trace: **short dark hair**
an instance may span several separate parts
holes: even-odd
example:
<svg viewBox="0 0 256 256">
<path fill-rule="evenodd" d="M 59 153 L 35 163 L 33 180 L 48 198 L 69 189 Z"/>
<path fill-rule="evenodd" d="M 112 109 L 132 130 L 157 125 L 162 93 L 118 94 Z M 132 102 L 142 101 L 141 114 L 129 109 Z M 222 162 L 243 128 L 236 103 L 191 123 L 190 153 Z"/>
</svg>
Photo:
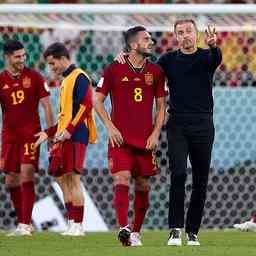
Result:
<svg viewBox="0 0 256 256">
<path fill-rule="evenodd" d="M 139 32 L 144 31 L 146 31 L 146 28 L 142 26 L 137 26 L 133 27 L 129 29 L 125 32 L 124 31 L 124 36 L 125 50 L 128 51 L 130 50 L 130 43 L 132 42 Z"/>
<path fill-rule="evenodd" d="M 15 51 L 19 50 L 24 49 L 24 47 L 22 43 L 20 41 L 16 40 L 9 39 L 4 43 L 3 48 L 4 55 L 5 54 L 11 54 Z"/>
<path fill-rule="evenodd" d="M 67 57 L 65 58 L 70 59 L 70 55 L 68 50 L 64 44 L 59 42 L 56 42 L 47 47 L 47 48 L 44 52 L 44 56 L 45 60 L 48 56 L 52 56 L 54 58 L 60 59 L 62 57 Z"/>
<path fill-rule="evenodd" d="M 180 20 L 176 20 L 174 24 L 174 32 L 176 32 L 176 29 L 177 25 L 183 24 L 186 23 L 192 23 L 196 30 L 197 30 L 197 26 L 195 21 L 192 19 L 178 19 Z"/>
</svg>

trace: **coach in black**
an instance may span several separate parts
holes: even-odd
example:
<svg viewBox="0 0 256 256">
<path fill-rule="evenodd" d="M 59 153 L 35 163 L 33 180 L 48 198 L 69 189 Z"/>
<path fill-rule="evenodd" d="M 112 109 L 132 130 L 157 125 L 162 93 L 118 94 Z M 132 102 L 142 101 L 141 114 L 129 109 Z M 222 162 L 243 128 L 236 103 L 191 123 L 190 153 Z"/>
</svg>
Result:
<svg viewBox="0 0 256 256">
<path fill-rule="evenodd" d="M 221 62 L 222 58 L 221 51 L 216 45 L 216 36 L 215 29 L 209 26 L 206 32 L 206 41 L 210 49 L 197 48 L 197 28 L 194 20 L 178 20 L 174 26 L 174 30 L 179 46 L 178 50 L 166 53 L 160 57 L 158 63 L 162 68 L 168 80 L 168 85 L 170 94 L 169 107 L 168 111 L 170 115 L 167 124 L 167 129 L 169 156 L 169 160 L 171 172 L 171 180 L 169 210 L 169 226 L 171 230 L 168 245 L 181 245 L 181 230 L 184 226 L 184 212 L 185 186 L 187 167 L 187 158 L 189 157 L 192 167 L 192 193 L 186 219 L 185 230 L 187 234 L 187 245 L 200 245 L 197 235 L 201 223 L 205 201 L 211 157 L 212 147 L 214 139 L 213 108 L 212 83 L 214 72 Z"/>
</svg>

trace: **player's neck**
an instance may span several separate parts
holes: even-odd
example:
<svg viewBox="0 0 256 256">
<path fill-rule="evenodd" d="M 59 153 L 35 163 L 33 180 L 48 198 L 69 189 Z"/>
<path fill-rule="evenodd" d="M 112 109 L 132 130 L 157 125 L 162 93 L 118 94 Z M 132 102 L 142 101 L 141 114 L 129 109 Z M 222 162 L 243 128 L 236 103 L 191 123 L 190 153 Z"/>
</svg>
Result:
<svg viewBox="0 0 256 256">
<path fill-rule="evenodd" d="M 19 77 L 21 74 L 23 70 L 22 68 L 22 70 L 18 70 L 14 68 L 13 67 L 8 65 L 6 68 L 6 71 L 13 77 Z"/>
<path fill-rule="evenodd" d="M 143 56 L 131 53 L 130 55 L 129 53 L 128 59 L 130 63 L 131 63 L 134 68 L 142 68 L 145 62 L 145 58 Z"/>
<path fill-rule="evenodd" d="M 63 72 L 62 73 L 64 74 L 72 64 L 73 63 L 69 60 L 64 60 L 63 63 Z"/>
<path fill-rule="evenodd" d="M 197 51 L 197 47 L 195 46 L 196 47 L 192 47 L 188 49 L 180 48 L 180 51 L 184 54 L 192 54 L 196 52 Z"/>
</svg>

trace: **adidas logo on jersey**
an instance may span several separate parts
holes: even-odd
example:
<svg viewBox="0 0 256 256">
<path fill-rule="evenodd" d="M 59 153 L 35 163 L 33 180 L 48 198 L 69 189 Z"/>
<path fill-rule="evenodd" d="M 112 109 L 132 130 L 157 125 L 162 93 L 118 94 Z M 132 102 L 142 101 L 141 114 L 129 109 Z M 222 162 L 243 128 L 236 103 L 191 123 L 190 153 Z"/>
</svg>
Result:
<svg viewBox="0 0 256 256">
<path fill-rule="evenodd" d="M 9 89 L 9 86 L 6 84 L 5 84 L 2 89 Z"/>
<path fill-rule="evenodd" d="M 129 81 L 128 77 L 126 76 L 121 80 L 124 81 Z"/>
</svg>

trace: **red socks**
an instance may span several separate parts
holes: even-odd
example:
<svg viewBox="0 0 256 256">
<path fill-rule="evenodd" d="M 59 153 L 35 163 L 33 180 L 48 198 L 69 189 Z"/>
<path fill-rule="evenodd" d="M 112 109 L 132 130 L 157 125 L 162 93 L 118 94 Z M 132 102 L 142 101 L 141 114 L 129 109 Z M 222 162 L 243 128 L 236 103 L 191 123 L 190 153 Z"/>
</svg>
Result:
<svg viewBox="0 0 256 256">
<path fill-rule="evenodd" d="M 72 204 L 71 216 L 72 218 L 70 219 L 74 219 L 74 222 L 77 223 L 81 223 L 83 222 L 84 206 L 73 206 Z"/>
<path fill-rule="evenodd" d="M 141 227 L 143 223 L 146 213 L 149 207 L 149 192 L 148 190 L 144 191 L 137 191 L 139 190 L 135 191 L 134 208 L 134 215 L 132 228 L 132 232 L 140 232 Z"/>
<path fill-rule="evenodd" d="M 129 199 L 129 190 L 128 186 L 124 185 L 116 185 L 114 188 L 114 207 L 116 211 L 116 215 L 118 223 L 121 226 L 119 227 L 124 227 L 128 225 L 128 217 Z"/>
<path fill-rule="evenodd" d="M 16 212 L 17 220 L 18 223 L 22 223 L 22 207 L 21 190 L 21 186 L 16 186 L 18 187 L 13 187 L 9 188 L 11 200 L 12 200 L 15 211 Z"/>
<path fill-rule="evenodd" d="M 25 224 L 31 224 L 32 214 L 33 207 L 35 199 L 34 181 L 30 181 L 22 184 L 21 189 L 22 203 L 23 201 L 22 210 L 22 223 Z"/>
<path fill-rule="evenodd" d="M 65 207 L 67 211 L 66 216 L 67 219 L 70 220 L 74 220 L 75 223 L 82 223 L 83 221 L 84 210 L 84 206 L 73 206 L 72 202 L 67 202 L 66 204 L 65 202 Z"/>
<path fill-rule="evenodd" d="M 70 202 L 66 202 L 65 205 L 66 211 L 65 218 L 69 220 L 74 218 L 71 218 L 72 203 Z"/>
</svg>

